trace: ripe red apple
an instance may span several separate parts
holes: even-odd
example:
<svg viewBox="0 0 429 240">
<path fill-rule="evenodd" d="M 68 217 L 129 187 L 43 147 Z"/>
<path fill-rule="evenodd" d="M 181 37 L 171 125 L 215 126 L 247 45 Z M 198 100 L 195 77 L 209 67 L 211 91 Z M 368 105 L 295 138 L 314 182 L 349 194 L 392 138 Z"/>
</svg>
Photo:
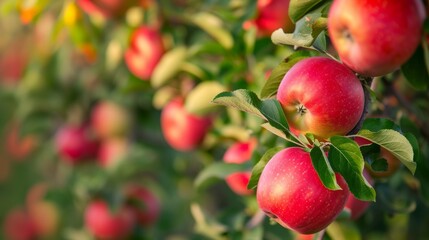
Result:
<svg viewBox="0 0 429 240">
<path fill-rule="evenodd" d="M 291 68 L 286 74 L 280 84 L 277 94 L 277 98 L 281 104 L 286 116 L 291 131 L 296 134 L 303 134 L 310 133 L 314 134 L 317 138 L 326 139 L 334 135 L 344 135 L 354 128 L 358 122 L 363 112 L 364 104 L 364 95 L 363 88 L 360 82 L 353 72 L 337 61 L 323 57 L 312 57 L 300 61 Z"/>
<path fill-rule="evenodd" d="M 85 225 L 88 230 L 97 238 L 102 239 L 126 239 L 127 236 L 129 236 L 133 229 L 135 222 L 134 214 L 130 209 L 126 208 L 121 208 L 116 212 L 112 212 L 104 201 L 100 200 L 93 200 L 87 207 L 85 211 Z"/>
<path fill-rule="evenodd" d="M 117 138 L 115 139 L 108 139 L 101 142 L 100 147 L 98 154 L 98 158 L 99 162 L 103 167 L 107 167 L 107 168 L 116 166 L 126 155 L 128 153 L 129 147 L 129 142 L 125 139 L 121 138 Z"/>
<path fill-rule="evenodd" d="M 91 115 L 91 125 L 95 133 L 102 139 L 114 138 L 120 136 L 126 135 L 130 127 L 131 121 L 130 115 L 126 109 L 120 105 L 114 102 L 110 101 L 100 101 L 93 109 Z"/>
<path fill-rule="evenodd" d="M 159 216 L 160 212 L 160 203 L 157 197 L 148 189 L 142 186 L 136 185 L 129 185 L 126 189 L 126 197 L 135 214 L 136 214 L 136 218 L 139 224 L 143 226 L 147 226 L 155 223 L 155 222 Z"/>
<path fill-rule="evenodd" d="M 345 208 L 349 210 L 351 214 L 351 219 L 354 220 L 358 219 L 363 213 L 367 210 L 371 203 L 370 201 L 363 201 L 358 199 L 352 194 L 350 194 L 348 198 L 346 203 Z M 372 185 L 374 184 L 374 181 L 366 169 L 364 169 L 363 174 L 366 180 Z"/>
<path fill-rule="evenodd" d="M 131 37 L 130 44 L 125 54 L 125 62 L 131 72 L 136 76 L 140 78 L 145 80 L 149 80 L 156 66 L 160 60 L 165 51 L 161 34 L 159 32 L 157 29 L 145 26 L 141 26 L 136 30 L 133 33 Z"/>
<path fill-rule="evenodd" d="M 285 32 L 292 32 L 294 28 L 294 25 L 289 17 L 288 13 L 289 5 L 290 0 L 257 0 L 257 15 L 255 19 L 246 21 L 243 26 L 246 30 L 252 26 L 256 27 L 260 36 L 271 36 L 272 32 L 282 27 Z"/>
<path fill-rule="evenodd" d="M 386 171 L 376 171 L 374 170 L 369 166 L 366 168 L 369 174 L 370 175 L 375 178 L 387 178 L 393 175 L 401 166 L 401 162 L 392 154 L 384 148 L 380 146 L 380 153 L 379 158 L 381 158 L 385 159 L 387 163 L 387 167 Z M 358 144 L 359 146 L 372 144 L 371 142 L 363 138 L 357 137 L 354 139 Z"/>
<path fill-rule="evenodd" d="M 423 5 L 421 0 L 397 0 L 387 2 L 383 0 L 374 0 L 369 2 L 357 0 L 335 0 L 330 9 L 328 17 L 328 31 L 333 44 L 343 62 L 354 71 L 365 76 L 380 76 L 391 72 L 397 69 L 410 58 L 421 41 L 422 31 L 422 26 L 425 14 Z"/>
<path fill-rule="evenodd" d="M 79 126 L 67 125 L 69 126 L 64 126 L 57 132 L 55 141 L 57 150 L 62 158 L 66 161 L 70 163 L 75 164 L 92 157 L 96 156 L 98 149 L 98 142 L 91 133 L 89 128 L 86 126 Z"/>
<path fill-rule="evenodd" d="M 21 209 L 14 209 L 9 212 L 5 218 L 3 228 L 5 237 L 9 240 L 32 240 L 37 239 L 37 232 L 35 224 L 31 218 L 25 210 Z"/>
<path fill-rule="evenodd" d="M 233 163 L 240 164 L 251 160 L 252 153 L 257 143 L 255 137 L 246 142 L 238 142 L 230 146 L 224 154 L 223 159 L 226 163 Z M 247 188 L 251 175 L 250 171 L 245 172 L 239 172 L 233 173 L 226 177 L 226 182 L 233 191 L 239 195 L 249 195 L 253 193 L 253 191 L 248 189 Z"/>
<path fill-rule="evenodd" d="M 257 190 L 257 201 L 261 209 L 268 215 L 284 227 L 289 228 L 302 234 L 311 234 L 320 231 L 328 226 L 338 215 L 343 209 L 349 194 L 349 190 L 347 184 L 341 175 L 336 174 L 336 179 L 342 190 L 333 191 L 328 189 L 323 185 L 312 164 L 310 154 L 302 149 L 296 147 L 293 147 L 282 150 L 274 155 L 265 167 L 259 179 Z"/>
<path fill-rule="evenodd" d="M 199 116 L 188 113 L 184 107 L 184 100 L 181 98 L 175 98 L 164 107 L 161 114 L 161 127 L 163 135 L 168 144 L 175 149 L 181 151 L 188 151 L 197 147 L 203 140 L 212 123 L 211 117 L 203 116 Z"/>
</svg>

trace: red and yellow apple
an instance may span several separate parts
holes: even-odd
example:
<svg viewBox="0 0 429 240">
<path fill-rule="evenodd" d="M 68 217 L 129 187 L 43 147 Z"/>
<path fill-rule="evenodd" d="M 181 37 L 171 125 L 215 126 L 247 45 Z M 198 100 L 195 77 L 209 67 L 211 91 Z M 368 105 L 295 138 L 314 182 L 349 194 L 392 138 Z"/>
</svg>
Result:
<svg viewBox="0 0 429 240">
<path fill-rule="evenodd" d="M 148 189 L 142 186 L 136 185 L 130 185 L 126 187 L 125 195 L 129 203 L 129 205 L 133 210 L 135 214 L 137 222 L 143 226 L 153 225 L 159 216 L 160 212 L 160 202 L 156 196 Z"/>
<path fill-rule="evenodd" d="M 291 130 L 294 134 L 302 134 L 311 133 L 320 139 L 326 139 L 334 135 L 345 135 L 354 128 L 359 121 L 364 109 L 364 92 L 361 83 L 351 70 L 335 60 L 323 57 L 312 57 L 300 61 L 296 64 L 286 73 L 279 86 L 277 94 L 277 98 L 283 109 L 288 123 Z"/>
<path fill-rule="evenodd" d="M 249 20 L 245 22 L 243 26 L 245 29 L 249 29 L 250 27 L 255 26 L 260 36 L 270 36 L 276 29 L 282 28 L 286 32 L 292 32 L 294 28 L 294 25 L 289 17 L 288 13 L 289 5 L 290 0 L 257 0 L 257 15 L 255 19 Z"/>
<path fill-rule="evenodd" d="M 163 55 L 165 51 L 163 42 L 162 37 L 160 33 L 157 29 L 146 26 L 141 26 L 133 32 L 131 37 L 130 44 L 125 54 L 125 62 L 127 66 L 131 73 L 140 78 L 144 80 L 149 80 L 155 68 Z"/>
<path fill-rule="evenodd" d="M 13 209 L 7 214 L 5 218 L 3 227 L 4 235 L 8 240 L 32 240 L 37 239 L 37 230 L 35 224 L 29 215 L 25 210 L 21 209 Z"/>
<path fill-rule="evenodd" d="M 228 148 L 223 157 L 224 162 L 229 163 L 241 164 L 247 161 L 250 161 L 254 149 L 257 143 L 255 138 L 252 138 L 245 142 L 239 142 L 235 143 Z M 249 195 L 253 193 L 253 191 L 248 189 L 247 188 L 251 175 L 250 171 L 246 172 L 239 172 L 233 173 L 226 177 L 226 182 L 233 191 L 239 195 Z"/>
<path fill-rule="evenodd" d="M 371 203 L 370 201 L 364 201 L 357 199 L 351 192 L 347 200 L 345 207 L 348 211 L 350 211 L 352 221 L 357 219 L 364 214 L 366 210 L 367 210 Z M 366 169 L 364 169 L 363 174 L 368 183 L 372 185 L 374 184 L 374 181 Z"/>
<path fill-rule="evenodd" d="M 109 168 L 110 167 L 115 167 L 122 160 L 124 160 L 124 158 L 128 152 L 130 145 L 130 144 L 127 139 L 121 138 L 116 138 L 114 139 L 108 139 L 101 142 L 98 154 L 98 160 L 101 166 Z"/>
<path fill-rule="evenodd" d="M 109 101 L 100 101 L 93 109 L 91 115 L 91 125 L 95 133 L 102 139 L 114 138 L 126 135 L 130 127 L 131 122 L 131 118 L 128 111 L 123 107 L 115 102 Z"/>
<path fill-rule="evenodd" d="M 347 184 L 341 175 L 336 174 L 336 179 L 339 185 L 343 189 L 334 191 L 328 189 L 324 186 L 312 164 L 311 158 L 309 153 L 300 148 L 294 147 L 290 147 L 282 150 L 273 156 L 263 170 L 258 183 L 256 196 L 260 208 L 269 216 L 281 225 L 302 234 L 310 234 L 318 232 L 327 227 L 340 213 L 343 209 L 349 194 L 349 190 Z"/>
<path fill-rule="evenodd" d="M 185 111 L 183 98 L 178 97 L 172 100 L 164 107 L 161 113 L 161 127 L 163 135 L 168 144 L 175 149 L 181 151 L 189 151 L 194 149 L 200 145 L 212 124 L 212 118 L 208 116 L 198 116 Z"/>
<path fill-rule="evenodd" d="M 95 200 L 90 202 L 85 211 L 85 225 L 88 230 L 98 239 L 126 239 L 131 233 L 135 224 L 135 218 L 133 213 L 130 209 L 126 208 L 121 208 L 114 212 L 110 210 L 106 202 L 102 200 Z"/>
<path fill-rule="evenodd" d="M 20 127 L 18 123 L 14 122 L 13 122 L 10 127 L 7 134 L 6 144 L 6 148 L 8 153 L 12 158 L 16 160 L 20 160 L 24 159 L 29 156 L 30 153 L 35 150 L 37 144 L 37 140 L 35 136 L 33 135 L 20 136 Z"/>
<path fill-rule="evenodd" d="M 409 59 L 412 55 L 421 41 L 423 21 L 425 17 L 424 8 L 423 4 L 421 0 L 397 0 L 393 1 L 377 0 L 370 1 L 352 0 L 335 0 L 331 6 L 328 17 L 328 29 L 330 38 L 343 63 L 359 74 L 370 77 L 385 75 L 397 69 Z"/>
</svg>

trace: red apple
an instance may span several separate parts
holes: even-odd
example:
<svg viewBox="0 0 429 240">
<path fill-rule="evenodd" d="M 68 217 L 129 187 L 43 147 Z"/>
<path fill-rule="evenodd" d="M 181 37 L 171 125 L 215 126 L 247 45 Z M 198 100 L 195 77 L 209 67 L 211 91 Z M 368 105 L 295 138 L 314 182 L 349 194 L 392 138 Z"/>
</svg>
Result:
<svg viewBox="0 0 429 240">
<path fill-rule="evenodd" d="M 297 240 L 313 240 L 315 236 L 314 234 L 298 234 L 300 233 L 296 234 L 294 239 Z"/>
<path fill-rule="evenodd" d="M 212 123 L 211 117 L 203 116 L 199 116 L 188 113 L 184 107 L 184 100 L 181 98 L 175 98 L 164 107 L 161 114 L 161 127 L 163 135 L 168 144 L 175 149 L 181 151 L 187 151 L 195 149 L 203 140 Z"/>
<path fill-rule="evenodd" d="M 358 0 L 335 0 L 330 9 L 328 17 L 328 31 L 333 44 L 343 62 L 354 71 L 365 76 L 379 76 L 387 74 L 397 69 L 410 58 L 421 41 L 422 31 L 422 26 L 425 14 L 423 5 L 421 0 L 397 0 L 387 2 L 383 0 L 364 1 Z"/>
<path fill-rule="evenodd" d="M 363 213 L 367 210 L 371 203 L 370 201 L 363 201 L 358 199 L 352 194 L 350 194 L 348 198 L 346 203 L 345 208 L 349 210 L 351 214 L 351 219 L 354 220 L 358 219 Z M 364 169 L 363 174 L 366 180 L 372 185 L 374 184 L 374 181 L 366 169 Z"/>
<path fill-rule="evenodd" d="M 78 163 L 89 158 L 96 156 L 98 149 L 98 142 L 91 133 L 89 128 L 85 126 L 77 126 L 67 125 L 69 126 L 64 126 L 57 132 L 55 141 L 57 150 L 62 158 L 68 162 L 73 164 Z"/>
<path fill-rule="evenodd" d="M 104 167 L 113 167 L 115 166 L 125 157 L 128 152 L 129 148 L 129 142 L 125 139 L 121 138 L 117 138 L 115 139 L 111 139 L 105 140 L 100 144 L 100 148 L 98 154 L 98 159 L 100 164 Z"/>
<path fill-rule="evenodd" d="M 26 48 L 22 46 L 27 44 L 25 41 L 19 41 L 14 44 L 9 44 L 8 48 L 2 50 L 2 54 L 0 56 L 0 82 L 10 85 L 14 85 L 18 83 L 21 79 L 28 61 L 28 54 Z"/>
<path fill-rule="evenodd" d="M 35 224 L 31 218 L 25 210 L 21 209 L 12 209 L 7 215 L 4 222 L 4 231 L 5 237 L 9 240 L 33 240 L 37 239 L 37 232 Z"/>
<path fill-rule="evenodd" d="M 347 184 L 341 175 L 336 174 L 336 179 L 342 190 L 333 191 L 328 189 L 323 185 L 312 164 L 310 154 L 302 149 L 296 147 L 293 147 L 282 150 L 274 155 L 265 167 L 259 179 L 257 190 L 257 201 L 261 209 L 268 215 L 284 227 L 289 228 L 302 234 L 310 234 L 318 232 L 327 227 L 339 214 L 343 209 L 349 194 L 349 190 Z"/>
<path fill-rule="evenodd" d="M 19 125 L 16 123 L 12 123 L 8 131 L 7 138 L 6 147 L 9 154 L 13 159 L 17 160 L 21 160 L 29 156 L 30 153 L 34 150 L 35 150 L 37 144 L 37 140 L 35 136 L 33 135 L 20 136 L 20 132 L 19 134 L 20 129 Z"/>
<path fill-rule="evenodd" d="M 260 36 L 271 36 L 272 32 L 282 27 L 285 32 L 292 32 L 294 28 L 294 25 L 289 17 L 288 13 L 289 5 L 290 0 L 257 0 L 257 15 L 255 19 L 246 21 L 243 26 L 246 30 L 252 26 L 256 27 Z"/>
<path fill-rule="evenodd" d="M 223 159 L 226 163 L 230 163 L 241 164 L 247 161 L 250 161 L 254 149 L 256 145 L 256 140 L 257 139 L 253 138 L 246 142 L 238 142 L 229 147 L 225 153 Z M 238 172 L 228 175 L 225 180 L 228 185 L 233 191 L 239 195 L 249 195 L 253 193 L 253 191 L 248 189 L 247 188 L 251 175 L 250 171 L 246 172 Z"/>
<path fill-rule="evenodd" d="M 121 208 L 116 212 L 112 212 L 104 201 L 100 200 L 93 200 L 87 207 L 85 211 L 85 225 L 88 230 L 96 237 L 100 239 L 124 239 L 131 234 L 135 223 L 135 219 L 133 214 L 131 210 L 127 208 Z"/>
<path fill-rule="evenodd" d="M 130 116 L 128 112 L 125 108 L 118 104 L 114 102 L 110 101 L 100 101 L 93 109 L 91 115 L 91 125 L 95 133 L 102 139 L 113 138 L 126 135 L 130 127 L 131 120 Z"/>
<path fill-rule="evenodd" d="M 286 74 L 280 84 L 277 94 L 277 98 L 281 104 L 292 132 L 296 134 L 300 134 L 313 133 L 317 138 L 326 139 L 334 135 L 344 135 L 353 129 L 358 122 L 363 112 L 364 104 L 364 95 L 363 88 L 360 82 L 353 72 L 337 61 L 323 57 L 312 57 L 300 61 L 291 68 Z"/>
<path fill-rule="evenodd" d="M 141 26 L 141 27 L 134 31 L 131 37 L 130 45 L 127 50 L 125 54 L 125 61 L 128 68 L 134 75 L 140 78 L 145 80 L 149 80 L 156 66 L 160 60 L 165 51 L 161 34 L 159 32 L 157 29 L 145 26 Z"/>
<path fill-rule="evenodd" d="M 129 201 L 131 206 L 136 214 L 136 218 L 139 224 L 143 226 L 147 226 L 152 224 L 156 221 L 159 216 L 160 212 L 160 203 L 156 196 L 149 190 L 144 187 L 136 185 L 131 185 L 126 188 L 126 196 Z"/>
</svg>

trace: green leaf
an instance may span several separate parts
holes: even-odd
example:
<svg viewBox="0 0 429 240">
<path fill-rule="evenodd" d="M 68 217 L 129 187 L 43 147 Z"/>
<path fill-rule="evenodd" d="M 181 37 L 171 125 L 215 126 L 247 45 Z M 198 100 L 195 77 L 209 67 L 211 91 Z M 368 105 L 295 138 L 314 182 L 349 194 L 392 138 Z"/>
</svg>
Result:
<svg viewBox="0 0 429 240">
<path fill-rule="evenodd" d="M 153 72 L 151 80 L 151 84 L 154 88 L 158 88 L 164 85 L 176 75 L 181 69 L 182 65 L 185 61 L 187 57 L 188 53 L 187 49 L 182 46 L 181 47 L 177 47 L 164 54 L 160 61 L 157 65 Z"/>
<path fill-rule="evenodd" d="M 425 51 L 421 45 L 420 45 L 409 60 L 401 66 L 401 71 L 404 76 L 411 85 L 415 88 L 421 90 L 427 90 L 429 83 L 429 75 L 428 70 L 425 63 Z"/>
<path fill-rule="evenodd" d="M 266 165 L 276 153 L 283 149 L 283 147 L 275 147 L 266 151 L 257 164 L 253 167 L 251 177 L 248 184 L 247 188 L 249 189 L 253 189 L 257 187 L 258 182 L 263 170 L 264 169 Z"/>
<path fill-rule="evenodd" d="M 229 175 L 235 172 L 239 172 L 248 171 L 249 167 L 248 164 L 233 164 L 221 162 L 216 163 L 212 164 L 200 172 L 198 176 L 196 178 L 194 184 L 197 189 L 201 189 L 213 183 L 213 180 L 226 178 Z"/>
<path fill-rule="evenodd" d="M 367 181 L 363 175 L 364 165 L 364 160 L 359 148 L 358 144 L 354 141 L 346 137 L 340 136 L 334 136 L 330 138 L 331 143 L 331 147 L 329 151 L 328 158 L 334 171 L 339 173 L 343 176 L 347 183 L 350 190 L 355 197 L 362 200 L 369 201 L 375 201 L 375 197 L 376 195 L 375 191 L 372 187 Z"/>
<path fill-rule="evenodd" d="M 416 163 L 413 161 L 414 155 L 412 146 L 406 137 L 405 137 L 398 132 L 393 130 L 387 129 L 382 130 L 375 132 L 363 129 L 357 133 L 357 136 L 364 138 L 382 147 L 388 151 L 404 164 L 414 175 L 416 168 Z"/>
<path fill-rule="evenodd" d="M 268 98 L 274 96 L 277 92 L 279 86 L 282 80 L 285 75 L 296 63 L 305 58 L 310 57 L 310 53 L 307 51 L 299 51 L 287 58 L 283 61 L 275 68 L 273 70 L 270 75 L 269 79 L 266 82 L 262 89 L 260 94 L 261 98 Z"/>
<path fill-rule="evenodd" d="M 226 90 L 226 88 L 218 82 L 214 81 L 206 81 L 208 82 L 203 82 L 199 84 L 193 89 L 189 93 L 186 98 L 185 109 L 190 113 L 198 115 L 204 115 L 216 109 L 218 105 L 212 103 L 211 100 L 218 94 Z"/>
<path fill-rule="evenodd" d="M 372 162 L 371 167 L 371 169 L 377 172 L 382 172 L 387 171 L 388 167 L 388 165 L 387 160 L 383 158 L 379 158 Z"/>
<path fill-rule="evenodd" d="M 365 130 L 363 129 L 368 130 L 374 132 L 379 131 L 383 129 L 390 129 L 394 130 L 398 132 L 401 132 L 401 129 L 396 123 L 389 119 L 385 118 L 367 118 L 363 123 L 362 128 L 360 129 Z"/>
<path fill-rule="evenodd" d="M 312 10 L 319 4 L 327 0 L 291 0 L 289 4 L 289 11 L 288 13 L 291 20 L 295 23 Z"/>
<path fill-rule="evenodd" d="M 327 157 L 326 156 L 322 148 L 318 147 L 314 147 L 313 149 L 312 147 L 310 154 L 313 166 L 315 169 L 320 179 L 325 187 L 331 190 L 341 190 L 341 188 L 338 184 L 336 180 L 335 173 L 332 168 Z"/>
</svg>

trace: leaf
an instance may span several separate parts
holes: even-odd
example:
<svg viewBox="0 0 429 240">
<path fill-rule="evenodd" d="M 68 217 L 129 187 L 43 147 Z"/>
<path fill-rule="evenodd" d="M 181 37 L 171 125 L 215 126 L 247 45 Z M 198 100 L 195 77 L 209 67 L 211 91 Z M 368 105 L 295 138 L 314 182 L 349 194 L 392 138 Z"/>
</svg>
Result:
<svg viewBox="0 0 429 240">
<path fill-rule="evenodd" d="M 182 65 L 185 61 L 187 57 L 187 49 L 182 46 L 181 47 L 177 47 L 164 54 L 160 61 L 157 65 L 153 72 L 151 80 L 151 84 L 154 88 L 158 88 L 164 85 L 176 75 L 181 69 Z"/>
<path fill-rule="evenodd" d="M 379 131 L 383 129 L 390 129 L 394 130 L 398 132 L 401 132 L 401 128 L 394 122 L 392 120 L 385 118 L 367 118 L 363 123 L 361 130 L 365 129 L 374 132 Z"/>
<path fill-rule="evenodd" d="M 359 148 L 358 144 L 354 141 L 346 137 L 340 136 L 334 136 L 330 138 L 330 140 L 332 145 L 329 151 L 328 158 L 334 171 L 339 173 L 343 176 L 347 183 L 350 190 L 355 197 L 362 200 L 369 201 L 375 201 L 375 197 L 376 195 L 375 191 L 367 181 L 363 175 L 364 164 L 364 160 Z"/>
<path fill-rule="evenodd" d="M 253 189 L 257 187 L 258 182 L 263 170 L 264 169 L 266 165 L 276 153 L 283 149 L 283 147 L 275 147 L 266 151 L 257 164 L 253 167 L 251 177 L 248 184 L 247 188 L 249 189 Z"/>
<path fill-rule="evenodd" d="M 191 20 L 192 24 L 193 23 L 204 30 L 205 31 L 211 36 L 218 41 L 220 45 L 221 45 L 226 49 L 230 49 L 233 47 L 234 41 L 232 36 L 229 32 L 224 29 L 227 29 L 223 25 L 222 20 L 220 19 L 216 16 L 206 12 L 202 12 L 192 15 Z"/>
<path fill-rule="evenodd" d="M 288 13 L 291 20 L 295 23 L 299 20 L 318 5 L 318 4 L 323 2 L 326 0 L 291 0 L 289 4 L 289 8 Z"/>
<path fill-rule="evenodd" d="M 189 93 L 186 98 L 185 109 L 190 113 L 197 115 L 204 115 L 212 111 L 219 106 L 210 101 L 218 94 L 226 90 L 226 88 L 218 82 L 214 81 L 206 81 L 208 82 L 203 82 L 199 84 L 193 89 Z"/>
<path fill-rule="evenodd" d="M 338 184 L 336 180 L 335 173 L 330 165 L 329 161 L 324 152 L 322 148 L 318 147 L 314 147 L 313 149 L 312 147 L 310 154 L 313 166 L 315 169 L 320 179 L 325 187 L 331 190 L 341 190 L 341 188 Z"/>
<path fill-rule="evenodd" d="M 271 97 L 275 95 L 276 95 L 279 86 L 286 73 L 298 62 L 301 60 L 306 58 L 310 56 L 310 53 L 307 51 L 299 51 L 287 58 L 283 61 L 275 68 L 273 70 L 270 75 L 269 79 L 266 82 L 261 91 L 260 96 L 262 99 Z"/>
<path fill-rule="evenodd" d="M 421 45 L 420 45 L 409 60 L 401 66 L 401 71 L 404 76 L 411 85 L 415 88 L 421 90 L 427 90 L 429 83 L 429 75 L 428 70 L 425 63 L 425 51 Z"/>
<path fill-rule="evenodd" d="M 210 165 L 201 171 L 197 177 L 196 178 L 194 184 L 197 189 L 201 189 L 208 186 L 209 185 L 216 179 L 223 179 L 229 175 L 235 172 L 239 172 L 248 171 L 249 166 L 247 165 L 249 164 L 233 164 L 221 162 L 219 162 Z"/>
<path fill-rule="evenodd" d="M 393 130 L 387 129 L 382 130 L 375 132 L 363 129 L 357 133 L 357 136 L 364 138 L 382 147 L 388 151 L 404 164 L 414 175 L 416 168 L 416 163 L 413 161 L 414 155 L 412 146 L 408 140 L 402 135 L 398 132 Z"/>
</svg>

